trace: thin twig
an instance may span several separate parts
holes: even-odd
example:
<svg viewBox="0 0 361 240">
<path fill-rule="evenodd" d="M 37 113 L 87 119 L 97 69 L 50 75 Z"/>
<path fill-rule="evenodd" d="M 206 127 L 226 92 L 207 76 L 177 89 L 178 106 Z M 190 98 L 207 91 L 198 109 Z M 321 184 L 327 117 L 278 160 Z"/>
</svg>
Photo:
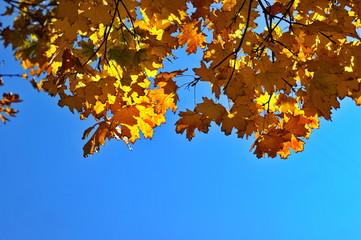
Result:
<svg viewBox="0 0 361 240">
<path fill-rule="evenodd" d="M 242 4 L 235 15 L 232 19 L 232 21 L 230 25 L 234 24 L 235 23 L 237 18 L 239 15 L 239 14 L 242 10 L 246 2 L 246 0 L 244 0 Z"/>
<path fill-rule="evenodd" d="M 129 18 L 132 26 L 133 28 L 134 33 L 133 33 L 135 37 L 137 35 L 135 29 L 134 23 L 134 19 L 132 18 L 128 9 L 124 3 L 123 0 L 120 0 L 120 1 L 122 5 L 126 11 Z"/>
<path fill-rule="evenodd" d="M 235 54 L 237 54 L 241 47 L 245 38 L 245 36 L 247 32 L 249 25 L 250 19 L 251 7 L 253 0 L 250 0 L 248 13 L 246 25 L 239 44 L 236 49 L 225 57 L 217 64 L 213 67 L 211 68 L 213 69 L 217 68 L 219 66 L 231 56 Z"/>
<path fill-rule="evenodd" d="M 0 74 L 0 77 L 22 77 L 22 75 L 20 74 Z"/>
<path fill-rule="evenodd" d="M 94 52 L 83 65 L 83 67 L 97 54 L 104 44 L 106 45 L 108 38 L 115 20 L 116 14 L 117 11 L 114 11 L 110 25 L 105 27 L 104 34 L 104 39 L 99 46 Z M 105 47 L 105 53 L 104 55 L 106 59 L 106 51 L 107 49 Z M 119 3 L 119 0 L 116 3 L 116 9 Z"/>
<path fill-rule="evenodd" d="M 231 80 L 234 73 L 235 66 L 237 58 L 237 55 L 241 48 L 247 32 L 249 27 L 251 13 L 253 0 L 250 0 L 249 5 L 249 7 L 247 15 L 247 20 L 245 28 L 241 38 L 240 42 L 235 51 L 229 55 L 225 58 L 219 63 L 214 67 L 212 68 L 214 69 L 222 63 L 232 55 L 234 54 L 235 56 L 234 69 L 233 67 L 232 72 L 224 88 L 224 92 L 226 90 Z"/>
<path fill-rule="evenodd" d="M 294 86 L 288 82 L 288 81 L 283 78 L 281 78 L 291 89 L 294 93 L 295 91 Z"/>
</svg>

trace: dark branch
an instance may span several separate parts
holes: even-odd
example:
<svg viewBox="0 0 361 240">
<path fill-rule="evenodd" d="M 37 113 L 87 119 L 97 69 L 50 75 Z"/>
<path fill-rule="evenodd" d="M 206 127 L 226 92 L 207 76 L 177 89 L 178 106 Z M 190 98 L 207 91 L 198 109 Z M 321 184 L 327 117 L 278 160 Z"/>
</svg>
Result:
<svg viewBox="0 0 361 240">
<path fill-rule="evenodd" d="M 231 80 L 235 70 L 236 61 L 237 59 L 237 55 L 241 48 L 243 44 L 246 34 L 248 30 L 250 21 L 250 17 L 251 13 L 253 0 L 250 0 L 249 5 L 249 7 L 247 15 L 247 20 L 245 28 L 243 33 L 239 44 L 236 49 L 232 54 L 228 56 L 219 63 L 214 67 L 213 68 L 213 69 L 220 65 L 222 63 L 228 58 L 232 55 L 236 56 L 235 57 L 234 66 L 232 70 L 232 72 L 224 88 L 224 92 L 226 90 Z"/>
</svg>

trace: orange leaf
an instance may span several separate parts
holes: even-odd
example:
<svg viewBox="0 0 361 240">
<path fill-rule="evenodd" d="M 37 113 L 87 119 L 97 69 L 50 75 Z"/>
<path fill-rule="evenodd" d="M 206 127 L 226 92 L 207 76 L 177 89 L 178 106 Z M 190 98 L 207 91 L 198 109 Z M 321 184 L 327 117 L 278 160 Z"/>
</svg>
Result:
<svg viewBox="0 0 361 240">
<path fill-rule="evenodd" d="M 213 121 L 215 121 L 219 126 L 223 119 L 223 117 L 227 115 L 227 111 L 226 111 L 225 107 L 220 104 L 215 104 L 214 101 L 209 99 L 205 97 L 203 97 L 203 103 L 197 104 L 197 106 L 195 109 L 196 112 L 202 113 Z"/>
<path fill-rule="evenodd" d="M 121 125 L 125 124 L 130 126 L 138 124 L 137 123 L 137 119 L 136 121 L 135 117 L 139 116 L 139 110 L 134 106 L 127 106 L 129 107 L 124 107 L 118 110 L 114 115 L 112 119 L 114 124 L 117 125 Z"/>
<path fill-rule="evenodd" d="M 197 47 L 205 48 L 205 42 L 206 42 L 204 33 L 199 31 L 199 27 L 200 23 L 198 20 L 194 22 L 185 23 L 185 24 L 181 26 L 181 33 L 177 37 L 179 41 L 179 43 L 182 47 L 186 44 L 188 44 L 186 50 L 188 54 L 194 53 L 197 51 Z"/>
<path fill-rule="evenodd" d="M 194 130 L 197 129 L 201 132 L 207 133 L 210 125 L 210 119 L 198 113 L 193 112 L 187 109 L 187 112 L 180 112 L 179 115 L 181 117 L 176 123 L 176 132 L 178 133 L 182 133 L 186 130 L 186 136 L 190 141 L 195 135 Z"/>
</svg>

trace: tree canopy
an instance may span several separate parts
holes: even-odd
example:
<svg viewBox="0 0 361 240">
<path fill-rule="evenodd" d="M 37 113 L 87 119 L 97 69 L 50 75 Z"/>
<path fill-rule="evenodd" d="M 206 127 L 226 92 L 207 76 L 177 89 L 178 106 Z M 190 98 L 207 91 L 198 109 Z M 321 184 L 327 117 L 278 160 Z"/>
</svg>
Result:
<svg viewBox="0 0 361 240">
<path fill-rule="evenodd" d="M 304 140 L 310 137 L 312 129 L 318 128 L 320 117 L 330 121 L 332 110 L 340 107 L 339 101 L 347 97 L 353 99 L 357 105 L 361 104 L 361 57 L 360 36 L 356 30 L 361 27 L 361 2 L 357 0 L 185 0 L 96 0 L 92 1 L 74 0 L 3 0 L 8 6 L 2 14 L 15 16 L 12 26 L 1 26 L 1 35 L 4 46 L 11 46 L 15 57 L 28 72 L 21 77 L 29 79 L 35 88 L 46 92 L 51 96 L 59 96 L 59 105 L 79 114 L 81 119 L 93 118 L 98 122 L 84 131 L 83 139 L 87 139 L 84 149 L 84 157 L 97 152 L 107 139 L 122 139 L 128 147 L 142 137 L 152 139 L 154 128 L 166 122 L 165 114 L 169 110 L 177 113 L 178 92 L 180 88 L 178 77 L 192 72 L 193 76 L 189 82 L 188 87 L 196 86 L 200 82 L 209 83 L 213 96 L 204 96 L 194 109 L 180 110 L 175 132 L 184 133 L 190 141 L 199 132 L 207 133 L 211 125 L 218 125 L 226 135 L 235 134 L 240 138 L 256 137 L 251 148 L 258 158 L 265 156 L 287 158 L 292 151 L 298 152 L 304 149 Z M 202 53 L 202 58 L 193 69 L 175 69 L 166 72 L 162 71 L 165 61 L 173 61 L 175 49 L 183 49 L 187 54 Z M 14 116 L 16 112 L 10 105 L 21 100 L 18 95 L 6 93 L 0 103 L 0 119 L 7 121 L 6 115 Z M 228 101 L 220 101 L 221 96 Z"/>
</svg>

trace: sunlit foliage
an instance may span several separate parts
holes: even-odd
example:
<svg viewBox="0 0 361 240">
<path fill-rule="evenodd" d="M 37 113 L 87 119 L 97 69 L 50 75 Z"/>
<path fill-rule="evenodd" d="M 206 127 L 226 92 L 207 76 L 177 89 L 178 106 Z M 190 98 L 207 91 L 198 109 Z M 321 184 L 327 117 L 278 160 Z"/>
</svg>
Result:
<svg viewBox="0 0 361 240">
<path fill-rule="evenodd" d="M 152 138 L 154 128 L 166 122 L 165 114 L 169 110 L 176 112 L 178 99 L 176 78 L 184 73 L 186 69 L 162 72 L 164 61 L 174 58 L 174 50 L 184 47 L 186 53 L 191 54 L 201 51 L 203 55 L 200 64 L 195 64 L 193 86 L 201 81 L 209 83 L 214 97 L 206 97 L 191 110 L 181 111 L 176 126 L 176 133 L 185 133 L 190 141 L 197 131 L 206 133 L 213 122 L 226 134 L 236 134 L 241 138 L 252 136 L 256 138 L 252 148 L 257 157 L 269 156 L 287 158 L 292 151 L 298 152 L 304 149 L 304 139 L 310 138 L 311 130 L 319 127 L 319 118 L 331 120 L 331 110 L 339 108 L 339 101 L 346 97 L 352 98 L 357 104 L 361 104 L 361 56 L 360 37 L 356 30 L 361 27 L 361 2 L 357 0 L 241 0 L 96 0 L 92 1 L 70 0 L 47 1 L 37 0 L 5 1 L 8 6 L 4 14 L 16 16 L 12 26 L 2 28 L 1 35 L 5 46 L 10 45 L 14 51 L 15 58 L 21 60 L 21 65 L 39 80 L 35 86 L 51 95 L 60 97 L 59 105 L 79 114 L 82 120 L 91 116 L 98 122 L 85 131 L 83 138 L 88 140 L 84 147 L 84 157 L 97 152 L 107 139 L 122 139 L 128 146 L 141 137 Z M 227 102 L 218 101 L 220 97 L 225 97 Z"/>
</svg>

